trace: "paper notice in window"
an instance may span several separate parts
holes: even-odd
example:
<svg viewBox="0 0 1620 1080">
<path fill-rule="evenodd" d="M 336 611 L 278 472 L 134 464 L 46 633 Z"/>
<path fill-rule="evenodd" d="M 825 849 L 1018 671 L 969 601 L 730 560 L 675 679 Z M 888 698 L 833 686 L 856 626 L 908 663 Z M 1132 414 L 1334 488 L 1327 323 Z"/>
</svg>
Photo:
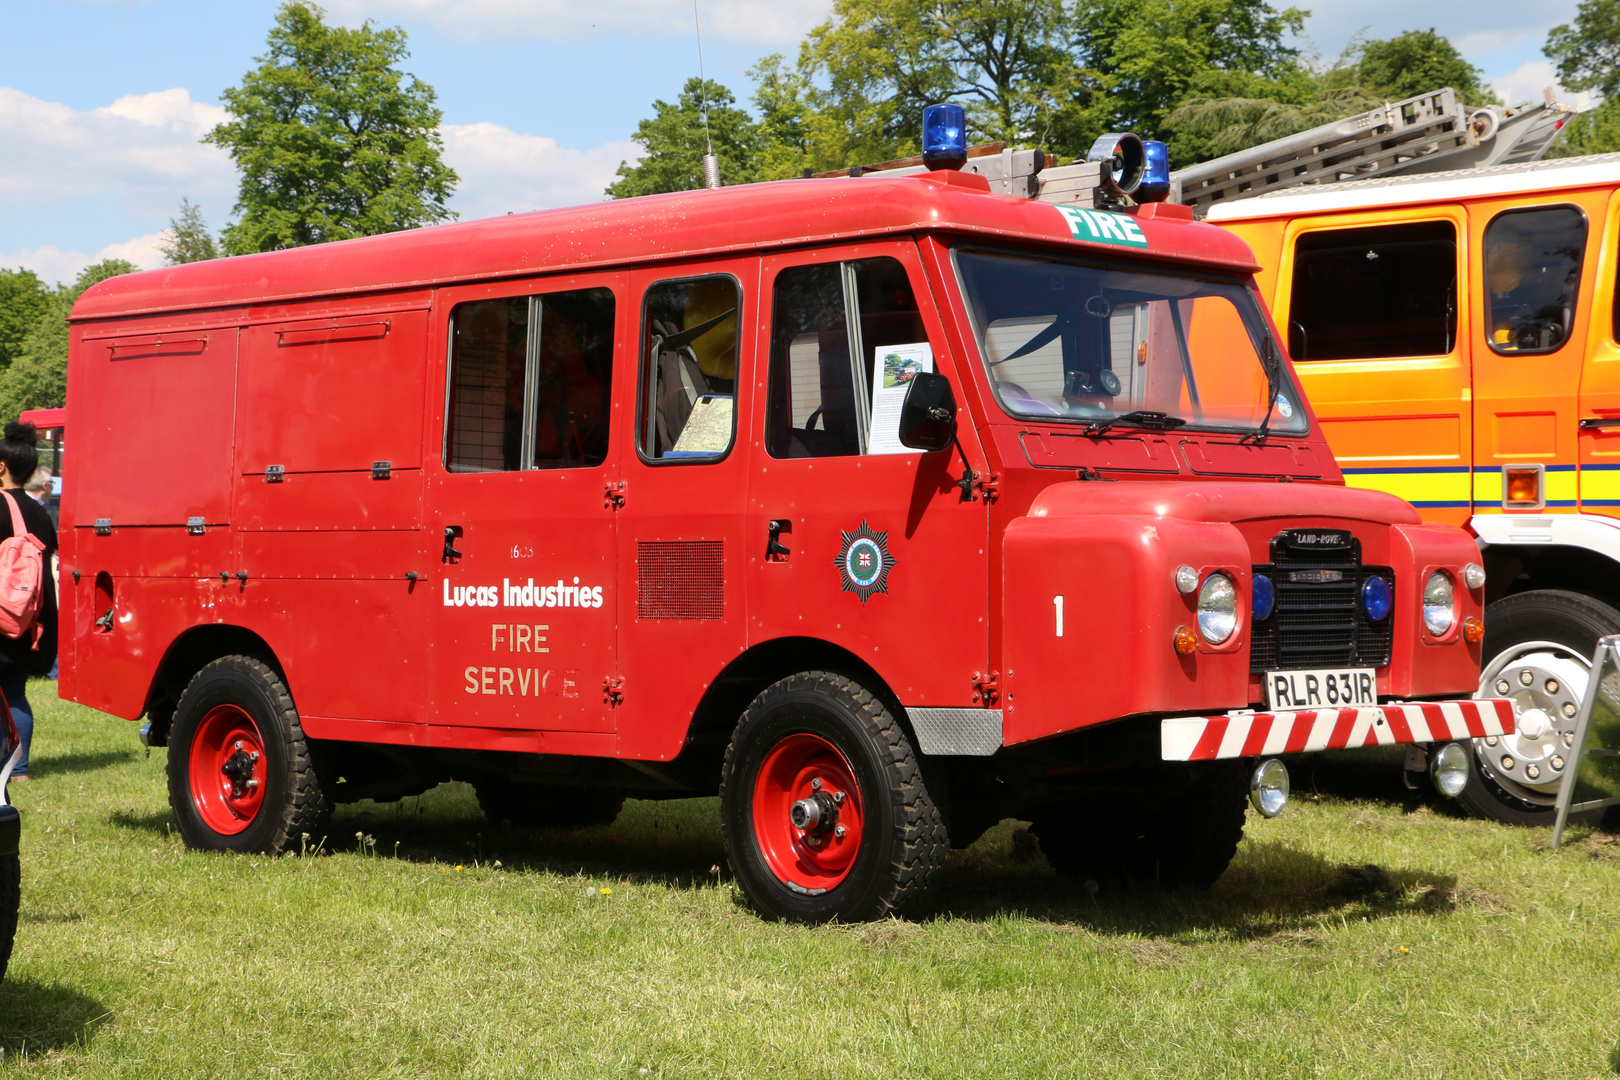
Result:
<svg viewBox="0 0 1620 1080">
<path fill-rule="evenodd" d="M 663 457 L 687 457 L 723 455 L 731 445 L 734 398 L 730 396 L 704 395 L 694 403 L 689 418 L 679 434 L 675 446 Z"/>
<path fill-rule="evenodd" d="M 930 373 L 934 370 L 931 346 L 928 342 L 879 346 L 874 351 L 874 382 L 868 450 L 870 454 L 894 454 L 918 452 L 904 446 L 899 439 L 899 422 L 901 409 L 912 380 L 917 374 Z"/>
</svg>

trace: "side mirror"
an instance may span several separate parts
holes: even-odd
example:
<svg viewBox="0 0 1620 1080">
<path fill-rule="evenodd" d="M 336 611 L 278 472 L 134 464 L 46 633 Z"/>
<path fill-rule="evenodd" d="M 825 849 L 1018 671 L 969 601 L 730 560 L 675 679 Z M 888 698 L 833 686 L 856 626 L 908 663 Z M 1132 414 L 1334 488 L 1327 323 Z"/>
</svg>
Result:
<svg viewBox="0 0 1620 1080">
<path fill-rule="evenodd" d="M 926 451 L 949 449 L 955 438 L 957 409 L 950 383 L 944 376 L 934 373 L 917 373 L 911 380 L 901 409 L 899 421 L 899 440 L 905 447 Z"/>
</svg>

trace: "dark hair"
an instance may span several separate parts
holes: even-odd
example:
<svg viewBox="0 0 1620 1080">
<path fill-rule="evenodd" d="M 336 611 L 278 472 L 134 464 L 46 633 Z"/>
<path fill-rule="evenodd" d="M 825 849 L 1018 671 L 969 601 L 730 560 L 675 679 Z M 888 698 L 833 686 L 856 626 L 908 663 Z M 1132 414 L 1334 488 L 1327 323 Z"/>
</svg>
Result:
<svg viewBox="0 0 1620 1080">
<path fill-rule="evenodd" d="M 4 425 L 4 438 L 0 442 L 0 463 L 4 464 L 12 481 L 20 485 L 26 484 L 38 467 L 37 428 L 33 423 L 13 421 Z"/>
</svg>

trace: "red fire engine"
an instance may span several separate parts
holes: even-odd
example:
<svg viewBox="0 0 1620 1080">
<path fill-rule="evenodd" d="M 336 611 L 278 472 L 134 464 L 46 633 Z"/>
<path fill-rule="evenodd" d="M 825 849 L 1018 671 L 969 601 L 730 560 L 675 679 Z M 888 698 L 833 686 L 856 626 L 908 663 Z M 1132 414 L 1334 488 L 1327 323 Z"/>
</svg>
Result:
<svg viewBox="0 0 1620 1080">
<path fill-rule="evenodd" d="M 612 820 L 623 800 L 719 793 L 732 871 L 761 913 L 810 921 L 910 911 L 925 901 L 949 850 L 1011 814 L 1028 820 L 1059 870 L 1207 884 L 1225 868 L 1242 833 L 1246 793 L 1268 814 L 1286 800 L 1286 771 L 1270 755 L 1375 744 L 1433 744 L 1513 730 L 1509 701 L 1475 701 L 1482 597 L 1476 549 L 1460 529 L 1427 524 L 1393 495 L 1346 488 L 1253 286 L 1254 259 L 1240 240 L 1168 203 L 1077 209 L 994 192 L 983 175 L 945 169 L 920 176 L 773 182 L 532 213 L 116 277 L 87 291 L 73 310 L 68 400 L 76 453 L 62 512 L 63 696 L 145 724 L 149 743 L 168 746 L 170 802 L 193 848 L 276 853 L 320 832 L 334 802 L 400 798 L 452 778 L 471 782 L 491 819 L 557 827 Z M 1432 754 L 1448 779 L 1466 756 Z"/>
</svg>

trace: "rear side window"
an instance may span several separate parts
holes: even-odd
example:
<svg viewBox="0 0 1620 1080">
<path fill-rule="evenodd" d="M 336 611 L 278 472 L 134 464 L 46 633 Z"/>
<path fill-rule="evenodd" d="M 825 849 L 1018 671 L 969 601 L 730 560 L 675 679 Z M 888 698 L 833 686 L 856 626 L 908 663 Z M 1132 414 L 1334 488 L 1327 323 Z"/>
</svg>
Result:
<svg viewBox="0 0 1620 1080">
<path fill-rule="evenodd" d="M 1295 361 L 1388 358 L 1450 354 L 1456 341 L 1457 283 L 1456 227 L 1449 221 L 1441 221 L 1312 232 L 1301 235 L 1295 245 L 1289 323 L 1289 353 Z"/>
<path fill-rule="evenodd" d="M 898 409 L 910 380 L 919 372 L 933 372 L 933 355 L 906 272 L 898 259 L 878 258 L 788 268 L 779 273 L 774 286 L 767 428 L 768 453 L 777 458 L 824 457 L 909 452 L 898 442 Z"/>
<path fill-rule="evenodd" d="M 658 283 L 649 288 L 644 299 L 643 346 L 639 431 L 640 452 L 646 460 L 705 459 L 716 460 L 727 455 L 734 440 L 736 421 L 736 386 L 741 292 L 734 277 L 717 275 Z"/>
<path fill-rule="evenodd" d="M 1548 353 L 1562 347 L 1574 327 L 1587 228 L 1584 214 L 1569 206 L 1506 211 L 1491 221 L 1484 233 L 1484 261 L 1488 343 L 1499 353 Z"/>
<path fill-rule="evenodd" d="M 445 462 L 452 473 L 590 467 L 605 461 L 608 445 L 615 299 L 611 290 L 600 288 L 460 303 L 453 309 Z"/>
</svg>

